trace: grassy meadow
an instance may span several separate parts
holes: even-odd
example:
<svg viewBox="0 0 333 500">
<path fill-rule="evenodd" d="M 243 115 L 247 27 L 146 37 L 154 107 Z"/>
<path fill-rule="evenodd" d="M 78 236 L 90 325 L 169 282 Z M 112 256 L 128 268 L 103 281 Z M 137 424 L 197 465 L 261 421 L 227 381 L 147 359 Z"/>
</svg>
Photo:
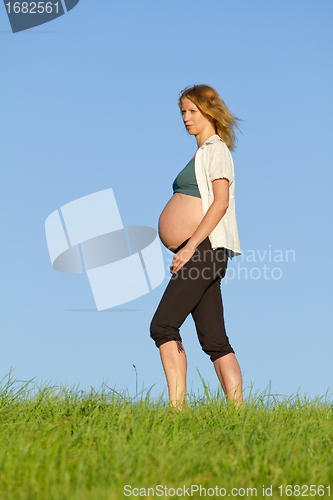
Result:
<svg viewBox="0 0 333 500">
<path fill-rule="evenodd" d="M 98 392 L 93 389 L 88 393 L 74 388 L 56 387 L 46 384 L 36 387 L 31 382 L 19 383 L 9 376 L 2 381 L 0 391 L 0 500 L 50 499 L 55 500 L 109 500 L 125 498 L 224 498 L 293 498 L 298 497 L 333 498 L 333 407 L 328 395 L 312 400 L 296 395 L 286 399 L 266 393 L 249 395 L 242 409 L 226 405 L 221 392 L 211 393 L 204 383 L 202 396 L 188 395 L 188 408 L 182 412 L 172 412 L 162 398 L 153 400 L 147 392 L 133 399 L 104 385 Z"/>
</svg>

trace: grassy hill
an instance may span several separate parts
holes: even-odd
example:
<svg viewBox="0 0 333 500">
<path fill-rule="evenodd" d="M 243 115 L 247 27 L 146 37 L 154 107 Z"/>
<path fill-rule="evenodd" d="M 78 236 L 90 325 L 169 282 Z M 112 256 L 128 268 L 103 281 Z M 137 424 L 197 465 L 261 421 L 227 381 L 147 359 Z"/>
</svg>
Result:
<svg viewBox="0 0 333 500">
<path fill-rule="evenodd" d="M 46 385 L 30 390 L 31 383 L 19 384 L 9 377 L 0 390 L 0 499 L 27 500 L 109 500 L 125 498 L 206 498 L 234 497 L 239 498 L 293 498 L 298 497 L 333 498 L 333 408 L 328 396 L 311 400 L 298 395 L 288 398 L 280 398 L 266 393 L 249 396 L 242 409 L 227 407 L 221 393 L 211 394 L 204 383 L 204 395 L 200 398 L 190 394 L 188 398 L 189 409 L 179 412 L 172 412 L 165 401 L 150 399 L 149 392 L 134 400 L 107 387 L 86 393 L 76 389 L 58 388 Z"/>
</svg>

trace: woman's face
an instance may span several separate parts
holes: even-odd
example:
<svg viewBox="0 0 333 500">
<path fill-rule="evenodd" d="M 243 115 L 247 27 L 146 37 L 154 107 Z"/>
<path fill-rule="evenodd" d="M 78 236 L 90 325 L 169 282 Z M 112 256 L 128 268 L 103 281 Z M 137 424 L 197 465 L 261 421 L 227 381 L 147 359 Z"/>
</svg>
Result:
<svg viewBox="0 0 333 500">
<path fill-rule="evenodd" d="M 181 111 L 184 123 L 189 133 L 189 134 L 197 136 L 202 134 L 207 128 L 212 126 L 208 118 L 199 110 L 195 104 L 191 102 L 188 98 L 183 98 L 181 102 Z"/>
</svg>

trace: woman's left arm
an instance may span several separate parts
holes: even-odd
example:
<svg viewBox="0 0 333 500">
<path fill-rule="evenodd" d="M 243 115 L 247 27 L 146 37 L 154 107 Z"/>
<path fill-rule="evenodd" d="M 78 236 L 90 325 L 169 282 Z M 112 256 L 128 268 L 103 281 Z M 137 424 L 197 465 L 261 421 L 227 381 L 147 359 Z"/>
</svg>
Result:
<svg viewBox="0 0 333 500">
<path fill-rule="evenodd" d="M 170 266 L 172 274 L 178 272 L 184 264 L 190 260 L 199 244 L 212 232 L 219 222 L 227 209 L 229 204 L 229 179 L 224 178 L 212 180 L 212 186 L 214 199 L 196 230 L 191 237 L 185 246 L 174 255 L 172 263 Z"/>
</svg>

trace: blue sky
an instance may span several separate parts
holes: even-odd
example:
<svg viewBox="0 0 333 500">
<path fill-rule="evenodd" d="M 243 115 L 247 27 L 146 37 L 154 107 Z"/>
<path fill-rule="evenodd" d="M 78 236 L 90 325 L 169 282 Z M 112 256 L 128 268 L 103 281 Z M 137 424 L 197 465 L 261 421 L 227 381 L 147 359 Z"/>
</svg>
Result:
<svg viewBox="0 0 333 500">
<path fill-rule="evenodd" d="M 169 279 L 170 253 L 164 248 L 166 280 L 149 294 L 113 309 L 97 313 L 87 277 L 54 272 L 47 250 L 44 225 L 47 217 L 61 206 L 80 197 L 112 187 L 124 224 L 157 227 L 158 217 L 172 193 L 172 181 L 196 151 L 196 141 L 185 132 L 177 104 L 178 93 L 186 86 L 204 82 L 216 88 L 232 112 L 243 120 L 234 157 L 236 180 L 236 210 L 243 255 L 229 263 L 228 280 L 221 282 L 227 332 L 242 368 L 245 388 L 265 389 L 270 382 L 273 393 L 290 395 L 299 391 L 312 397 L 332 388 L 332 269 L 329 252 L 332 247 L 332 57 L 332 3 L 328 1 L 245 1 L 178 2 L 128 1 L 118 2 L 81 0 L 73 10 L 50 23 L 13 35 L 4 8 L 0 9 L 0 29 L 2 72 L 1 140 L 2 210 L 2 348 L 0 354 L 1 379 L 13 366 L 15 378 L 99 389 L 104 380 L 108 386 L 135 394 L 135 364 L 138 374 L 139 389 L 152 387 L 154 397 L 167 388 L 157 348 L 149 337 L 149 324 Z M 219 385 L 210 359 L 200 350 L 191 316 L 180 329 L 188 359 L 188 387 L 203 393 L 198 371 L 214 391 Z"/>
</svg>

